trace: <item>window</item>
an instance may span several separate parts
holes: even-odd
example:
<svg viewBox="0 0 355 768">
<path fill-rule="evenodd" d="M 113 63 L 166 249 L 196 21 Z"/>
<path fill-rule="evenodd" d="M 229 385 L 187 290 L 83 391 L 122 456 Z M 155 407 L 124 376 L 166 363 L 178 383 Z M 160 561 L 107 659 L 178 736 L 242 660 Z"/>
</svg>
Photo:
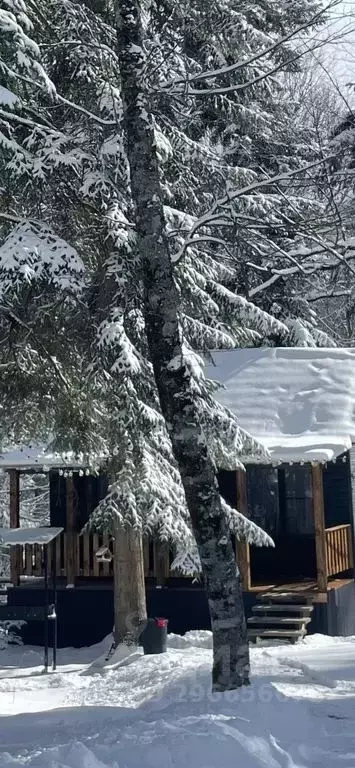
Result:
<svg viewBox="0 0 355 768">
<path fill-rule="evenodd" d="M 247 475 L 248 509 L 250 518 L 266 532 L 273 537 L 277 535 L 279 524 L 278 472 L 275 468 L 267 466 L 247 466 Z"/>
<path fill-rule="evenodd" d="M 284 529 L 286 533 L 301 535 L 310 535 L 314 534 L 314 520 L 312 490 L 312 478 L 310 466 L 304 466 L 296 465 L 287 467 L 283 470 L 284 474 L 284 506 L 281 501 L 282 513 L 284 520 Z"/>
</svg>

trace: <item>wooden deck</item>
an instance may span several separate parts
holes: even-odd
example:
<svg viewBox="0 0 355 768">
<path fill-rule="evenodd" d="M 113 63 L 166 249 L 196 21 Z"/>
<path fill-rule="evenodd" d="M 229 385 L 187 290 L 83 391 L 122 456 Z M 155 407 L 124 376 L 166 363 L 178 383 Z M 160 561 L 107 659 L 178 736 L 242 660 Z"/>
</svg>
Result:
<svg viewBox="0 0 355 768">
<path fill-rule="evenodd" d="M 347 584 L 353 583 L 354 579 L 330 579 L 327 584 L 327 592 L 319 590 L 316 580 L 303 580 L 290 582 L 254 584 L 250 587 L 249 591 L 257 593 L 271 592 L 277 594 L 287 593 L 304 597 L 314 603 L 326 603 L 328 599 L 327 593 L 331 590 L 339 589 Z"/>
<path fill-rule="evenodd" d="M 272 583 L 262 583 L 254 584 L 246 591 L 254 594 L 271 592 L 277 594 L 281 594 L 285 593 L 306 598 L 313 603 L 327 603 L 327 593 L 331 590 L 337 590 L 348 584 L 354 583 L 354 579 L 332 579 L 328 581 L 327 592 L 320 591 L 315 580 L 304 580 L 288 582 Z M 113 581 L 111 576 L 104 578 L 82 578 L 78 577 L 75 582 L 75 589 L 96 591 L 101 589 L 104 590 L 113 590 Z M 192 584 L 190 579 L 181 577 L 180 579 L 168 578 L 165 581 L 165 586 L 170 589 L 179 591 L 192 590 L 201 590 L 201 584 Z M 18 588 L 22 589 L 43 589 L 44 579 L 41 575 L 40 577 L 34 578 L 22 577 Z M 58 580 L 58 590 L 65 590 L 67 586 L 65 578 L 61 577 Z M 146 579 L 147 586 L 155 587 L 155 579 L 148 576 Z"/>
</svg>

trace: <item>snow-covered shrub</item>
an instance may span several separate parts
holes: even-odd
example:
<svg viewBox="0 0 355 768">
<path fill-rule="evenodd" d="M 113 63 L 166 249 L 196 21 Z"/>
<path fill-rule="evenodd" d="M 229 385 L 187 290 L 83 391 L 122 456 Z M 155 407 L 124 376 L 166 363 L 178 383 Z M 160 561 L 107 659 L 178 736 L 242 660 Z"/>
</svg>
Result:
<svg viewBox="0 0 355 768">
<path fill-rule="evenodd" d="M 21 635 L 21 630 L 26 622 L 21 620 L 5 620 L 0 622 L 0 650 L 4 650 L 8 645 L 22 645 L 23 643 Z"/>
</svg>

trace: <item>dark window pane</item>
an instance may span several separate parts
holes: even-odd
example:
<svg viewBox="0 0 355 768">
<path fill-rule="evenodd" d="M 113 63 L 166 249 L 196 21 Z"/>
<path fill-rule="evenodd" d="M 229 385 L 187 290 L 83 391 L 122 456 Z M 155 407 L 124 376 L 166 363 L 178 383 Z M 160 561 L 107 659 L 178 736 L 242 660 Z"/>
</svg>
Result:
<svg viewBox="0 0 355 768">
<path fill-rule="evenodd" d="M 296 534 L 310 535 L 314 534 L 314 521 L 312 491 L 312 478 L 310 466 L 295 466 L 285 467 L 285 500 L 286 504 L 285 515 L 285 529 L 287 533 Z"/>
<path fill-rule="evenodd" d="M 247 466 L 247 475 L 248 505 L 249 517 L 274 538 L 277 534 L 279 517 L 278 490 L 277 479 L 277 469 L 267 466 Z"/>
</svg>

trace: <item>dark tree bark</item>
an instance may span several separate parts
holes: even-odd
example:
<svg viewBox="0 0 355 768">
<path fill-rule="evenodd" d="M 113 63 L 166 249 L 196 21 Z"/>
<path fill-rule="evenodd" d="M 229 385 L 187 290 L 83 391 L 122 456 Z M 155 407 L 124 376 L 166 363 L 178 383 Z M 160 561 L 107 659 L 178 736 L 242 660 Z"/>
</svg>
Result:
<svg viewBox="0 0 355 768">
<path fill-rule="evenodd" d="M 148 98 L 143 81 L 144 55 L 140 0 L 117 0 L 116 5 L 122 94 L 124 105 L 124 122 L 131 179 L 132 196 L 135 207 L 138 244 L 143 265 L 144 282 L 145 323 L 150 354 L 162 410 L 172 443 L 173 452 L 179 467 L 199 553 L 208 599 L 213 635 L 213 689 L 218 691 L 236 688 L 249 681 L 249 655 L 241 587 L 228 527 L 222 511 L 215 466 L 210 456 L 203 431 L 200 425 L 196 401 L 192 390 L 189 372 L 183 361 L 181 338 L 178 319 L 179 299 L 175 284 L 166 236 L 158 164 Z"/>
</svg>

